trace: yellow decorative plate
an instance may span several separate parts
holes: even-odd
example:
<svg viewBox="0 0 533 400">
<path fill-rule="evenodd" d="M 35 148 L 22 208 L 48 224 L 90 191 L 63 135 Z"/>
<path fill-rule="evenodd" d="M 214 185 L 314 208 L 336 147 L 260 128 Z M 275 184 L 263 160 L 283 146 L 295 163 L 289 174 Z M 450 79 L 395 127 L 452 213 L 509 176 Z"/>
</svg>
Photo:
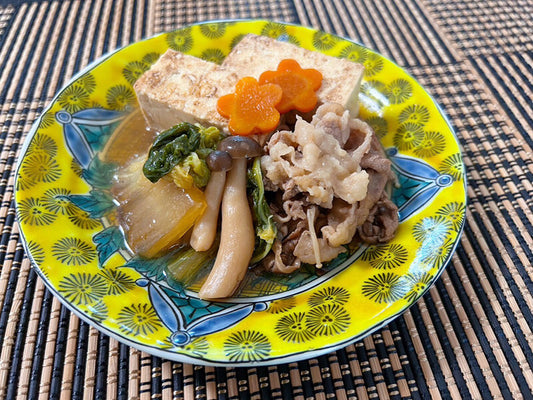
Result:
<svg viewBox="0 0 533 400">
<path fill-rule="evenodd" d="M 27 253 L 49 289 L 66 305 L 84 320 L 122 342 L 164 358 L 199 364 L 243 366 L 296 361 L 329 352 L 362 338 L 397 317 L 418 299 L 437 279 L 452 255 L 462 230 L 466 205 L 464 168 L 457 139 L 438 105 L 414 79 L 394 63 L 373 51 L 349 40 L 308 28 L 266 21 L 220 21 L 200 24 L 157 36 L 128 46 L 95 62 L 79 74 L 56 96 L 37 121 L 25 143 L 17 170 L 16 191 L 17 213 Z M 353 248 L 325 266 L 318 275 L 311 266 L 287 277 L 249 272 L 238 297 L 224 302 L 207 302 L 199 299 L 196 293 L 207 272 L 186 257 L 178 267 L 176 259 L 166 258 L 146 261 L 127 251 L 122 232 L 116 224 L 115 205 L 110 195 L 110 170 L 100 156 L 110 136 L 122 124 L 132 123 L 137 106 L 132 84 L 168 47 L 219 63 L 245 33 L 265 35 L 313 50 L 363 63 L 367 69 L 360 96 L 362 117 L 373 126 L 393 164 L 400 185 L 392 191 L 392 199 L 399 206 L 401 222 L 397 236 L 388 244 Z M 171 279 L 168 271 L 176 268 L 190 272 Z"/>
</svg>

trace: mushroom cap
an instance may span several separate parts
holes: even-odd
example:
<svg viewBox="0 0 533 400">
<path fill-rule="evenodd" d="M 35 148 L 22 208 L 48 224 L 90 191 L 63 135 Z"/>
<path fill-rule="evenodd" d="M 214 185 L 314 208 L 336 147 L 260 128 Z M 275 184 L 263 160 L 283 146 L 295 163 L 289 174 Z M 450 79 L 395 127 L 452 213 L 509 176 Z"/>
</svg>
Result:
<svg viewBox="0 0 533 400">
<path fill-rule="evenodd" d="M 232 156 L 226 151 L 216 150 L 213 151 L 207 156 L 206 161 L 208 166 L 211 171 L 226 171 L 232 168 Z"/>
<path fill-rule="evenodd" d="M 242 136 L 229 136 L 224 139 L 219 143 L 218 148 L 220 150 L 225 151 L 230 154 L 234 158 L 249 158 L 256 157 L 261 155 L 261 146 L 254 140 L 248 137 Z"/>
</svg>

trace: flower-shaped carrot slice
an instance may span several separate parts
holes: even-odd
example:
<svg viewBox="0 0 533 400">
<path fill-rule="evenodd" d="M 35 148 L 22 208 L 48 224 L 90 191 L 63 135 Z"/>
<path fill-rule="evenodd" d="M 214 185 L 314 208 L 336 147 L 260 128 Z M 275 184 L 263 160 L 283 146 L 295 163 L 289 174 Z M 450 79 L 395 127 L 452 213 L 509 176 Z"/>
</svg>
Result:
<svg viewBox="0 0 533 400">
<path fill-rule="evenodd" d="M 249 77 L 244 77 L 236 83 L 235 93 L 220 97 L 217 103 L 217 110 L 224 117 L 229 119 L 228 127 L 231 133 L 235 135 L 247 135 L 270 132 L 276 128 L 279 123 L 280 118 L 280 114 L 275 106 L 281 101 L 282 95 L 282 90 L 279 85 L 270 83 L 264 84 L 259 84 L 255 78 Z"/>
<path fill-rule="evenodd" d="M 298 62 L 292 59 L 285 59 L 280 62 L 276 71 L 267 71 L 261 74 L 259 81 L 260 84 L 271 83 L 277 84 L 282 88 L 283 92 L 282 100 L 276 107 L 281 114 L 292 110 L 296 110 L 302 112 L 308 112 L 314 109 L 317 103 L 318 99 L 315 92 L 321 87 L 322 81 L 322 75 L 317 69 L 302 69 Z"/>
</svg>

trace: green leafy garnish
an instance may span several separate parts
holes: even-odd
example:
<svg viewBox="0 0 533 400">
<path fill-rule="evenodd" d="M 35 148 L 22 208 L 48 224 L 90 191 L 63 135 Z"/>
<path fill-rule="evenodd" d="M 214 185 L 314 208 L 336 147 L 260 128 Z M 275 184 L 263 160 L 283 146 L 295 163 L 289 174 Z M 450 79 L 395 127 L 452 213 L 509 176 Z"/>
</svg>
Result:
<svg viewBox="0 0 533 400">
<path fill-rule="evenodd" d="M 268 205 L 266 201 L 261 169 L 260 158 L 256 158 L 253 163 L 252 167 L 248 171 L 248 183 L 251 188 L 251 193 L 253 204 L 252 208 L 256 235 L 256 243 L 254 252 L 252 257 L 251 264 L 257 263 L 261 260 L 268 254 L 277 235 L 277 229 Z"/>
<path fill-rule="evenodd" d="M 215 149 L 218 143 L 224 137 L 216 127 L 204 128 L 198 125 L 183 122 L 161 133 L 154 142 L 149 152 L 148 158 L 143 167 L 143 173 L 151 182 L 155 183 L 164 176 L 170 173 L 176 185 L 186 188 L 193 184 L 201 189 L 206 186 L 210 176 L 210 172 L 205 160 L 208 154 Z"/>
<path fill-rule="evenodd" d="M 143 167 L 143 173 L 151 182 L 155 183 L 174 168 L 178 164 L 188 155 L 197 149 L 200 143 L 200 129 L 196 126 L 189 123 L 180 123 L 157 136 L 149 152 L 148 158 Z"/>
<path fill-rule="evenodd" d="M 170 175 L 177 186 L 184 188 L 188 188 L 194 185 L 199 188 L 202 188 L 206 186 L 210 177 L 210 171 L 205 160 L 201 159 L 197 153 L 198 152 L 191 152 L 183 161 L 178 164 L 171 170 Z"/>
</svg>

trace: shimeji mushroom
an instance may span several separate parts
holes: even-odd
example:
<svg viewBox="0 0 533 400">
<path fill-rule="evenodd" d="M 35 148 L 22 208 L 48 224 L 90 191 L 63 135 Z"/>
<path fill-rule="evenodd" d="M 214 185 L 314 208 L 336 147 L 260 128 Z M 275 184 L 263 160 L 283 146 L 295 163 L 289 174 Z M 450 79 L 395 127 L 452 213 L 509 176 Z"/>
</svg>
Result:
<svg viewBox="0 0 533 400">
<path fill-rule="evenodd" d="M 219 143 L 219 150 L 225 151 L 233 157 L 232 168 L 228 173 L 224 190 L 221 209 L 222 216 L 221 225 L 221 235 L 219 247 L 214 265 L 207 279 L 203 285 L 199 293 L 200 298 L 207 299 L 225 298 L 232 295 L 244 277 L 253 254 L 255 242 L 255 234 L 250 206 L 248 202 L 246 190 L 247 174 L 247 158 L 258 157 L 261 153 L 261 146 L 251 138 L 240 136 L 230 136 Z"/>
<path fill-rule="evenodd" d="M 204 192 L 207 204 L 205 212 L 196 223 L 191 235 L 190 242 L 193 249 L 197 251 L 206 251 L 211 247 L 215 239 L 221 200 L 226 180 L 226 171 L 230 170 L 232 166 L 232 157 L 228 152 L 218 150 L 210 153 L 205 161 L 212 172 Z"/>
</svg>

